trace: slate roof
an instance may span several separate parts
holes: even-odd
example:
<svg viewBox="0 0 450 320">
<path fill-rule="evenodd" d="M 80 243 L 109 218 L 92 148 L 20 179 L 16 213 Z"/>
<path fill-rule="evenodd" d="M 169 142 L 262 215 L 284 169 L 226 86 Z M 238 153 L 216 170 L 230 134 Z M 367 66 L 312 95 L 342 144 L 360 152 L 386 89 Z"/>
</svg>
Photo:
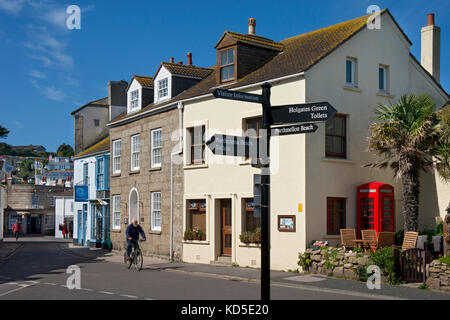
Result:
<svg viewBox="0 0 450 320">
<path fill-rule="evenodd" d="M 202 79 L 208 76 L 214 71 L 208 68 L 203 68 L 192 65 L 184 65 L 172 63 L 164 62 L 162 62 L 160 67 L 163 66 L 171 73 L 176 75 L 180 75 L 198 78 L 202 78 Z M 156 74 L 158 73 L 160 68 L 159 68 Z"/>
<path fill-rule="evenodd" d="M 101 140 L 90 147 L 82 151 L 75 156 L 75 158 L 79 158 L 84 157 L 89 155 L 93 155 L 98 153 L 103 152 L 109 151 L 110 147 L 110 139 L 111 138 L 107 137 Z"/>
<path fill-rule="evenodd" d="M 81 107 L 72 112 L 71 115 L 73 115 L 81 110 L 86 107 L 90 105 L 92 105 L 102 107 L 109 107 L 109 98 L 107 97 L 99 99 L 87 103 Z"/>
</svg>

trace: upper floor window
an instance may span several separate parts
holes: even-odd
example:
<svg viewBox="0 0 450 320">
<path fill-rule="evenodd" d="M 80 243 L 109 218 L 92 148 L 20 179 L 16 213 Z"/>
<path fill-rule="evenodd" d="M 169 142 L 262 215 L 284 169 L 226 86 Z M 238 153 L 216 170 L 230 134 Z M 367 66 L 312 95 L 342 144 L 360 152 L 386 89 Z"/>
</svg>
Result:
<svg viewBox="0 0 450 320">
<path fill-rule="evenodd" d="M 162 161 L 162 129 L 156 129 L 151 131 L 151 167 L 153 168 L 157 167 L 161 167 Z"/>
<path fill-rule="evenodd" d="M 136 171 L 140 169 L 140 137 L 139 135 L 135 135 L 131 137 L 131 171 Z"/>
<path fill-rule="evenodd" d="M 262 117 L 255 117 L 257 118 L 253 118 L 245 119 L 245 125 L 244 127 L 246 136 L 252 138 L 261 138 L 260 131 L 262 128 Z M 251 158 L 246 158 L 246 160 L 250 159 Z M 249 154 L 252 155 L 252 154 L 253 153 Z"/>
<path fill-rule="evenodd" d="M 191 164 L 205 164 L 205 126 L 200 126 L 198 127 L 189 128 L 188 131 L 190 138 L 188 141 L 190 144 L 188 148 L 190 155 L 189 160 Z"/>
<path fill-rule="evenodd" d="M 94 125 L 95 127 L 99 127 L 100 125 L 100 120 L 98 119 L 94 119 Z"/>
<path fill-rule="evenodd" d="M 104 166 L 104 159 L 98 159 L 97 162 L 97 190 L 104 190 L 105 183 Z"/>
<path fill-rule="evenodd" d="M 139 90 L 135 90 L 131 92 L 129 98 L 129 110 L 130 112 L 139 109 Z"/>
<path fill-rule="evenodd" d="M 89 172 L 88 163 L 84 163 L 86 164 L 83 164 L 83 184 L 85 185 L 89 185 Z"/>
<path fill-rule="evenodd" d="M 380 65 L 379 68 L 379 91 L 382 93 L 388 93 L 389 91 L 389 85 L 388 87 L 389 81 L 389 70 L 388 66 Z"/>
<path fill-rule="evenodd" d="M 121 141 L 120 139 L 118 140 L 113 141 L 113 174 L 119 174 L 121 171 Z"/>
<path fill-rule="evenodd" d="M 326 157 L 346 158 L 346 115 L 335 115 L 333 118 L 326 122 Z"/>
<path fill-rule="evenodd" d="M 349 86 L 353 87 L 357 87 L 357 59 L 353 58 L 347 58 L 346 63 L 346 85 Z"/>
<path fill-rule="evenodd" d="M 229 49 L 220 52 L 220 76 L 221 82 L 229 81 L 234 79 L 235 77 L 235 50 L 233 49 Z"/>
<path fill-rule="evenodd" d="M 158 82 L 158 100 L 164 99 L 164 98 L 168 97 L 168 78 L 166 78 L 159 81 Z"/>
</svg>

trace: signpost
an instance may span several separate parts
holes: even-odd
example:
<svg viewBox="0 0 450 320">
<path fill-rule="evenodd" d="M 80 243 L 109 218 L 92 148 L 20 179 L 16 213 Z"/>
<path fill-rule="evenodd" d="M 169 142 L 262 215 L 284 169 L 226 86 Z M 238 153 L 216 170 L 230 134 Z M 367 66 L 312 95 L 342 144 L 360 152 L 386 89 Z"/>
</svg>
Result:
<svg viewBox="0 0 450 320">
<path fill-rule="evenodd" d="M 261 103 L 263 116 L 262 127 L 266 133 L 267 137 L 261 137 L 261 142 L 254 138 L 219 135 L 215 135 L 206 143 L 213 153 L 217 155 L 240 156 L 250 157 L 258 162 L 253 166 L 261 169 L 261 175 L 254 175 L 254 213 L 261 213 L 261 300 L 266 301 L 270 300 L 270 139 L 272 135 L 277 136 L 312 133 L 319 129 L 315 123 L 329 121 L 338 111 L 327 102 L 312 103 L 270 107 L 271 86 L 268 82 L 262 85 L 262 95 L 218 89 L 213 90 L 213 97 L 255 103 Z M 272 127 L 272 125 L 290 125 L 282 127 Z M 265 154 L 260 154 L 260 151 L 265 149 Z M 260 142 L 267 145 L 260 147 Z"/>
<path fill-rule="evenodd" d="M 257 158 L 258 154 L 258 139 L 254 138 L 233 136 L 223 135 L 219 134 L 215 134 L 206 143 L 215 155 L 222 155 L 252 158 Z"/>
</svg>

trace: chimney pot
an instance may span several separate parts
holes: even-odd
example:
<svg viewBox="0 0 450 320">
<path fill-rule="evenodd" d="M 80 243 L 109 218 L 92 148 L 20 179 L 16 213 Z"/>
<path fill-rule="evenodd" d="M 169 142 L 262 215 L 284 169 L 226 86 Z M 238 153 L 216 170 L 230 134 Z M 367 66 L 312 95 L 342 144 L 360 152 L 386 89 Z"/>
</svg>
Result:
<svg viewBox="0 0 450 320">
<path fill-rule="evenodd" d="M 190 53 L 187 53 L 187 65 L 192 65 L 192 53 L 188 52 Z"/>
<path fill-rule="evenodd" d="M 170 59 L 170 63 L 174 63 L 174 57 L 171 57 Z"/>
<path fill-rule="evenodd" d="M 184 63 L 182 61 L 178 61 L 178 64 L 181 65 Z"/>
<path fill-rule="evenodd" d="M 427 26 L 435 25 L 435 14 L 433 13 L 431 13 L 427 15 Z"/>
<path fill-rule="evenodd" d="M 255 34 L 256 23 L 256 19 L 252 18 L 251 17 L 248 21 L 248 34 Z"/>
</svg>

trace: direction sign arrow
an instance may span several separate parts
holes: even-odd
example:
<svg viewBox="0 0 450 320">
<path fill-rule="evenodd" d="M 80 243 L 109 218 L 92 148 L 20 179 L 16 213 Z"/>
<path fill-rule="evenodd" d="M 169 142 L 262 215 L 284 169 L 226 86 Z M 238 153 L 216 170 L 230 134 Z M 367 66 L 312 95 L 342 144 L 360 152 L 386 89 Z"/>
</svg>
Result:
<svg viewBox="0 0 450 320">
<path fill-rule="evenodd" d="M 215 89 L 212 93 L 215 98 L 220 98 L 233 100 L 237 100 L 246 102 L 259 103 L 263 103 L 263 99 L 262 95 L 259 95 L 241 92 L 218 89 Z"/>
<path fill-rule="evenodd" d="M 211 150 L 215 155 L 222 155 L 242 157 L 246 157 L 257 158 L 258 154 L 258 139 L 254 138 L 233 136 L 223 135 L 219 134 L 215 134 L 206 143 Z"/>
<path fill-rule="evenodd" d="M 310 124 L 305 124 L 295 125 L 280 127 L 272 128 L 271 130 L 272 136 L 280 136 L 296 134 L 312 133 L 316 131 L 318 128 L 317 124 L 312 123 L 308 123 Z"/>
<path fill-rule="evenodd" d="M 327 102 L 320 102 L 318 103 L 314 103 L 302 104 L 279 106 L 270 108 L 270 111 L 272 119 L 272 124 L 276 125 L 285 124 L 303 123 L 312 122 L 325 122 L 332 118 L 336 114 L 337 110 Z"/>
</svg>

